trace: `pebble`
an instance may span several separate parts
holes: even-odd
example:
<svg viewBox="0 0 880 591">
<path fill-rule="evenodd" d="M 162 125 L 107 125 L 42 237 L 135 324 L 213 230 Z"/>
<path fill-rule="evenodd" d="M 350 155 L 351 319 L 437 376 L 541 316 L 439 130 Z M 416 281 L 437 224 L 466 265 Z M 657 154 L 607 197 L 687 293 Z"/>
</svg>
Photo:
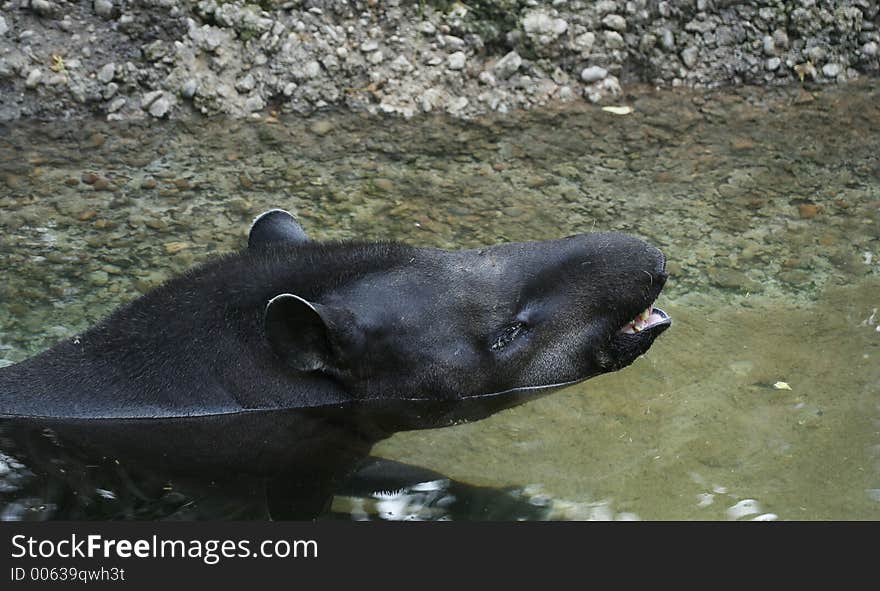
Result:
<svg viewBox="0 0 880 591">
<path fill-rule="evenodd" d="M 414 68 L 411 63 L 407 60 L 405 56 L 400 55 L 392 61 L 389 67 L 394 71 L 398 73 L 406 73 L 411 72 Z"/>
<path fill-rule="evenodd" d="M 185 98 L 192 98 L 195 94 L 197 90 L 198 86 L 198 82 L 194 79 L 190 79 L 183 83 L 180 91 L 181 95 Z"/>
<path fill-rule="evenodd" d="M 386 178 L 375 178 L 372 182 L 375 187 L 380 190 L 386 192 L 392 192 L 394 188 L 394 185 L 392 181 Z"/>
<path fill-rule="evenodd" d="M 31 7 L 38 15 L 45 17 L 50 17 L 54 15 L 57 10 L 57 7 L 54 3 L 47 0 L 31 0 Z"/>
<path fill-rule="evenodd" d="M 418 30 L 422 33 L 426 35 L 434 35 L 437 30 L 434 24 L 429 21 L 423 21 L 418 25 Z"/>
<path fill-rule="evenodd" d="M 497 84 L 497 80 L 493 73 L 489 71 L 484 71 L 479 74 L 478 79 L 481 83 L 490 86 L 494 86 Z"/>
<path fill-rule="evenodd" d="M 191 244 L 184 242 L 168 242 L 163 245 L 164 249 L 167 254 L 174 254 L 191 247 Z"/>
<path fill-rule="evenodd" d="M 614 31 L 606 31 L 604 35 L 604 40 L 606 48 L 611 49 L 623 49 L 627 46 L 622 36 L 618 32 Z"/>
<path fill-rule="evenodd" d="M 806 271 L 797 269 L 795 270 L 789 270 L 783 271 L 778 274 L 778 279 L 795 287 L 802 287 L 810 282 L 811 278 L 811 274 Z"/>
<path fill-rule="evenodd" d="M 773 32 L 772 38 L 773 37 L 774 46 L 779 48 L 788 49 L 790 44 L 788 35 L 785 30 L 778 29 Z"/>
<path fill-rule="evenodd" d="M 607 76 L 607 70 L 599 66 L 590 66 L 582 70 L 580 75 L 582 82 L 591 83 L 603 79 Z"/>
<path fill-rule="evenodd" d="M 492 69 L 492 72 L 498 79 L 505 80 L 514 74 L 522 66 L 522 59 L 516 51 L 511 51 L 496 62 Z"/>
<path fill-rule="evenodd" d="M 28 88 L 34 88 L 38 85 L 41 80 L 42 76 L 42 71 L 38 68 L 33 68 L 28 74 L 26 79 L 25 86 Z"/>
<path fill-rule="evenodd" d="M 9 28 L 5 19 L 1 14 L 0 17 L 0 36 L 4 36 L 9 29 Z"/>
<path fill-rule="evenodd" d="M 161 96 L 150 104 L 149 108 L 149 112 L 153 117 L 160 118 L 166 116 L 170 110 L 171 106 L 170 101 L 165 96 Z"/>
<path fill-rule="evenodd" d="M 90 135 L 87 142 L 88 145 L 93 148 L 99 148 L 103 146 L 106 142 L 107 136 L 102 133 L 95 133 Z"/>
<path fill-rule="evenodd" d="M 643 35 L 639 43 L 639 49 L 644 52 L 648 52 L 656 46 L 657 42 L 657 38 L 654 34 L 648 33 Z"/>
<path fill-rule="evenodd" d="M 464 68 L 466 61 L 466 56 L 464 52 L 458 51 L 449 55 L 447 59 L 447 67 L 452 70 L 460 70 Z"/>
<path fill-rule="evenodd" d="M 115 63 L 111 62 L 106 64 L 99 69 L 97 73 L 97 79 L 101 82 L 106 84 L 112 81 L 114 77 L 116 68 Z"/>
<path fill-rule="evenodd" d="M 145 107 L 149 106 L 151 104 L 162 95 L 162 90 L 156 90 L 154 91 L 148 92 L 143 95 L 141 100 L 141 104 Z"/>
<path fill-rule="evenodd" d="M 165 42 L 160 39 L 158 39 L 144 46 L 142 50 L 144 57 L 151 62 L 156 62 L 168 55 L 169 49 Z"/>
<path fill-rule="evenodd" d="M 126 104 L 127 100 L 123 97 L 117 97 L 110 102 L 107 108 L 108 113 L 114 113 L 118 111 Z"/>
<path fill-rule="evenodd" d="M 241 197 L 233 197 L 227 201 L 226 205 L 227 209 L 241 215 L 251 214 L 250 213 L 253 207 L 253 203 Z"/>
<path fill-rule="evenodd" d="M 319 136 L 323 136 L 327 134 L 332 131 L 334 127 L 333 123 L 330 120 L 324 119 L 313 122 L 310 127 L 310 131 L 315 134 Z"/>
<path fill-rule="evenodd" d="M 812 204 L 799 204 L 798 207 L 798 213 L 800 218 L 805 219 L 813 219 L 820 213 L 821 209 L 820 205 Z"/>
<path fill-rule="evenodd" d="M 257 95 L 252 95 L 247 98 L 244 105 L 244 108 L 247 113 L 251 113 L 263 110 L 265 107 L 265 102 L 261 96 Z"/>
<path fill-rule="evenodd" d="M 740 361 L 735 361 L 729 364 L 729 367 L 732 372 L 739 377 L 747 377 L 753 370 L 755 365 L 753 361 L 747 360 L 738 360 Z"/>
<path fill-rule="evenodd" d="M 446 110 L 451 114 L 455 114 L 459 113 L 465 109 L 469 103 L 469 101 L 466 96 L 461 96 L 450 100 L 446 106 Z"/>
<path fill-rule="evenodd" d="M 311 79 L 315 78 L 319 76 L 321 72 L 321 65 L 315 60 L 313 60 L 308 62 L 305 66 L 303 73 L 306 78 Z M 381 55 L 381 52 L 375 52 L 377 53 Z"/>
<path fill-rule="evenodd" d="M 283 90 L 284 96 L 288 97 L 292 96 L 295 91 L 298 87 L 297 83 L 291 82 L 286 84 Z"/>
<path fill-rule="evenodd" d="M 539 44 L 544 45 L 550 42 L 563 33 L 568 29 L 568 23 L 563 19 L 553 17 L 546 11 L 540 9 L 527 12 L 522 20 L 522 28 L 531 39 Z"/>
<path fill-rule="evenodd" d="M 626 31 L 627 27 L 627 23 L 625 18 L 619 15 L 615 14 L 609 14 L 602 19 L 602 23 L 606 28 L 621 32 Z"/>
<path fill-rule="evenodd" d="M 158 286 L 164 282 L 166 277 L 162 272 L 152 271 L 142 277 L 138 277 L 134 282 L 135 288 L 142 293 L 145 293 Z"/>
<path fill-rule="evenodd" d="M 798 93 L 794 100 L 794 104 L 800 105 L 809 103 L 814 101 L 815 99 L 812 93 L 802 88 L 798 92 Z"/>
<path fill-rule="evenodd" d="M 94 285 L 101 286 L 105 285 L 109 282 L 109 277 L 108 273 L 102 270 L 98 270 L 88 274 L 87 280 Z"/>
<path fill-rule="evenodd" d="M 827 63 L 822 67 L 822 71 L 825 76 L 831 78 L 836 78 L 840 74 L 841 70 L 841 65 L 834 63 Z"/>
<path fill-rule="evenodd" d="M 595 3 L 595 10 L 599 15 L 603 15 L 615 12 L 618 8 L 617 3 L 613 0 L 601 0 Z"/>
<path fill-rule="evenodd" d="M 574 40 L 573 44 L 576 49 L 580 51 L 583 56 L 590 53 L 595 43 L 595 34 L 588 31 L 577 36 Z"/>
<path fill-rule="evenodd" d="M 744 291 L 757 291 L 758 284 L 750 279 L 746 274 L 741 271 L 728 268 L 710 267 L 707 271 L 708 276 L 711 283 L 719 287 L 730 289 L 738 289 Z"/>
<path fill-rule="evenodd" d="M 105 100 L 109 100 L 115 95 L 119 88 L 118 84 L 114 82 L 109 82 L 102 92 L 102 98 Z"/>
<path fill-rule="evenodd" d="M 462 38 L 450 35 L 444 35 L 440 37 L 440 44 L 445 47 L 451 50 L 458 51 L 462 50 L 466 46 L 465 42 Z"/>
<path fill-rule="evenodd" d="M 692 70 L 697 63 L 699 52 L 697 48 L 693 47 L 688 47 L 681 52 L 681 58 L 684 65 Z"/>
<path fill-rule="evenodd" d="M 113 2 L 110 0 L 94 0 L 93 5 L 95 12 L 100 16 L 104 18 L 110 18 L 113 16 L 114 6 Z"/>
<path fill-rule="evenodd" d="M 146 218 L 143 223 L 149 228 L 155 230 L 162 232 L 168 229 L 168 223 L 164 219 L 158 218 Z"/>
<path fill-rule="evenodd" d="M 256 83 L 254 77 L 251 73 L 249 73 L 235 82 L 235 89 L 242 93 L 247 93 L 254 89 Z"/>
</svg>

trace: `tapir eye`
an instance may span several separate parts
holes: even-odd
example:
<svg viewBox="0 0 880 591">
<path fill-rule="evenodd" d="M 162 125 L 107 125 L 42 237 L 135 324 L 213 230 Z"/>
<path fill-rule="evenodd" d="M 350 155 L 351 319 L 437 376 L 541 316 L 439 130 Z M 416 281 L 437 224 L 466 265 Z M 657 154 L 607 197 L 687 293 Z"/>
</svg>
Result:
<svg viewBox="0 0 880 591">
<path fill-rule="evenodd" d="M 523 322 L 516 321 L 506 326 L 493 336 L 489 349 L 493 351 L 497 351 L 502 349 L 511 343 L 519 337 L 528 331 L 527 325 Z"/>
</svg>

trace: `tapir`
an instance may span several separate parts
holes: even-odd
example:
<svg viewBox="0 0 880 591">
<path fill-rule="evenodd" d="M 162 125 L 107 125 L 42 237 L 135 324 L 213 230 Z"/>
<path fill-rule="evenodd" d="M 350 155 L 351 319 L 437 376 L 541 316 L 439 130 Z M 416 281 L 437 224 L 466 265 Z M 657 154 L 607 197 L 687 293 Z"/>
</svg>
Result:
<svg viewBox="0 0 880 591">
<path fill-rule="evenodd" d="M 290 213 L 276 208 L 258 216 L 250 229 L 247 248 L 192 269 L 116 310 L 99 324 L 25 361 L 0 369 L 0 417 L 9 433 L 38 433 L 106 463 L 145 466 L 158 473 L 200 475 L 208 478 L 244 474 L 271 480 L 273 514 L 285 518 L 313 518 L 325 510 L 339 482 L 368 457 L 375 443 L 399 431 L 442 427 L 480 419 L 564 387 L 632 364 L 672 322 L 654 303 L 667 279 L 665 255 L 640 239 L 619 233 L 589 233 L 556 240 L 510 243 L 457 252 L 393 242 L 312 241 Z"/>
</svg>

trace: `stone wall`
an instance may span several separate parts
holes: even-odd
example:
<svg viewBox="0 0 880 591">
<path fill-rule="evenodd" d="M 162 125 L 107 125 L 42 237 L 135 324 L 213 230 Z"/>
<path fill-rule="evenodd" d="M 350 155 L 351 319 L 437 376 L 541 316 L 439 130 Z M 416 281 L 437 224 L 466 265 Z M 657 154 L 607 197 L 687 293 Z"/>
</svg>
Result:
<svg viewBox="0 0 880 591">
<path fill-rule="evenodd" d="M 305 114 L 332 105 L 405 116 L 440 111 L 464 117 L 571 101 L 614 102 L 629 83 L 644 82 L 662 87 L 755 84 L 818 84 L 840 82 L 880 72 L 880 8 L 878 0 L 693 0 L 679 1 L 633 0 L 570 1 L 500 0 L 311 0 L 242 2 L 215 0 L 0 0 L 0 121 L 28 117 L 52 118 L 100 113 L 110 118 L 181 117 L 191 113 L 270 116 L 287 110 Z"/>
</svg>

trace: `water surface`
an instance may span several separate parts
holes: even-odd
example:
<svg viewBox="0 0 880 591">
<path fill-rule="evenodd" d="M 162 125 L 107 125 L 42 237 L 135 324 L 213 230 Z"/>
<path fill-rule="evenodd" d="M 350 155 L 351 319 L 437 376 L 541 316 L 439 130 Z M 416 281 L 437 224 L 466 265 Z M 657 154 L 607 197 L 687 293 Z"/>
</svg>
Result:
<svg viewBox="0 0 880 591">
<path fill-rule="evenodd" d="M 553 505 L 547 516 L 562 519 L 880 519 L 880 145 L 880 83 L 869 81 L 819 92 L 747 89 L 706 93 L 638 91 L 624 99 L 635 111 L 621 117 L 588 105 L 469 122 L 424 118 L 407 121 L 329 112 L 312 119 L 109 124 L 100 121 L 9 124 L 0 128 L 0 365 L 16 362 L 84 329 L 116 307 L 202 260 L 243 247 L 251 218 L 269 207 L 293 210 L 313 239 L 396 239 L 419 245 L 464 248 L 507 241 L 555 238 L 586 231 L 620 230 L 643 237 L 666 251 L 671 278 L 659 302 L 676 320 L 646 356 L 621 373 L 603 376 L 478 423 L 396 435 L 375 450 L 379 455 L 427 467 L 473 485 L 512 488 Z M 21 519 L 41 502 L 24 467 L 0 455 L 1 514 Z"/>
</svg>

